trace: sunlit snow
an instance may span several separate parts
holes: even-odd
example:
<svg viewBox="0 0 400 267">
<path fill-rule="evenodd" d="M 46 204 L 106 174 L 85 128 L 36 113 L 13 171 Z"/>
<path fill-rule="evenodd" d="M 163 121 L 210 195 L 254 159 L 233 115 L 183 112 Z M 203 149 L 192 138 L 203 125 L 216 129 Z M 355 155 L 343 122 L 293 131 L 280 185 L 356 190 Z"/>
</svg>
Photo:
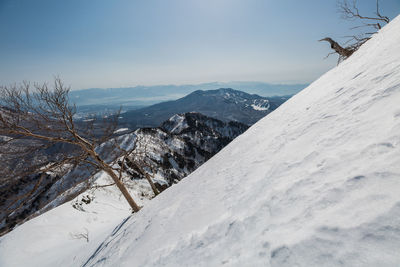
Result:
<svg viewBox="0 0 400 267">
<path fill-rule="evenodd" d="M 0 239 L 0 266 L 277 266 L 398 266 L 400 261 L 400 20 L 398 16 L 348 59 L 316 81 L 249 129 L 189 176 L 147 203 L 141 211 L 128 218 L 126 210 L 119 210 L 114 197 L 98 196 L 95 200 L 104 206 L 93 206 L 90 213 L 72 210 L 69 202 L 20 226 Z M 71 232 L 85 231 L 85 227 L 90 229 L 91 240 L 68 239 Z M 108 205 L 117 207 L 112 210 Z"/>
</svg>

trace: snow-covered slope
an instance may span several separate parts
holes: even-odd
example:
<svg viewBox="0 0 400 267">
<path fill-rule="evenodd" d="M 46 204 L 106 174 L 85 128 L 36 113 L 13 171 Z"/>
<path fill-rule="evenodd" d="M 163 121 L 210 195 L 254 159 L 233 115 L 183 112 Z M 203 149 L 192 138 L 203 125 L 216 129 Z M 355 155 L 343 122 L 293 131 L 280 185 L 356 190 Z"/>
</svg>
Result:
<svg viewBox="0 0 400 267">
<path fill-rule="evenodd" d="M 48 253 L 37 254 L 24 248 L 22 228 L 28 233 L 38 228 L 30 227 L 39 217 L 18 228 L 0 239 L 0 266 L 19 266 L 18 258 L 29 253 L 34 258 L 28 265 L 66 266 L 69 258 L 72 266 L 312 266 L 398 266 L 400 262 L 400 34 L 400 16 L 376 35 L 348 60 L 326 74 L 236 139 L 215 156 L 178 184 L 171 187 L 150 202 L 138 213 L 123 221 L 111 231 L 110 225 L 96 231 L 102 233 L 87 247 L 49 247 Z M 46 221 L 42 221 L 43 231 L 47 230 Z M 35 240 L 29 234 L 26 241 Z M 107 239 L 99 241 L 108 232 Z"/>
<path fill-rule="evenodd" d="M 267 117 L 261 120 L 179 184 L 170 188 L 121 225 L 89 256 L 85 266 L 219 266 L 224 264 L 230 266 L 398 266 L 400 262 L 400 35 L 400 17 L 398 17 L 351 57 L 336 68 L 330 71 Z"/>
<path fill-rule="evenodd" d="M 88 251 L 94 250 L 115 227 L 122 220 L 131 214 L 129 206 L 115 187 L 111 186 L 87 191 L 74 200 L 63 204 L 33 219 L 18 227 L 11 232 L 0 238 L 0 267 L 30 266 L 34 267 L 45 266 L 80 266 Z M 139 205 L 143 205 L 149 198 L 143 194 L 147 185 L 144 181 L 135 181 L 128 184 L 131 193 Z M 96 181 L 96 185 L 106 185 L 111 183 L 111 179 L 103 173 L 99 173 L 100 178 Z M 87 206 L 82 200 L 86 200 Z M 82 235 L 87 235 L 87 239 Z"/>
<path fill-rule="evenodd" d="M 94 179 L 96 183 L 93 188 L 87 190 L 87 177 L 86 168 L 77 168 L 66 177 L 55 177 L 54 187 L 47 188 L 43 186 L 43 191 L 40 191 L 40 198 L 35 196 L 31 201 L 32 205 L 27 206 L 19 213 L 14 213 L 3 221 L 10 224 L 16 220 L 21 224 L 3 239 L 0 238 L 0 266 L 25 266 L 29 261 L 29 266 L 78 265 L 86 257 L 85 252 L 93 250 L 98 246 L 99 242 L 105 239 L 115 226 L 123 219 L 130 215 L 130 207 L 115 186 L 102 187 L 113 182 L 110 177 L 101 172 Z M 119 136 L 120 144 L 125 147 L 137 142 L 136 148 L 131 156 L 136 158 L 136 162 L 148 166 L 146 169 L 157 187 L 161 190 L 177 182 L 192 172 L 207 160 L 219 151 L 237 136 L 246 130 L 249 126 L 236 122 L 230 122 L 226 123 L 197 113 L 187 113 L 174 116 L 157 128 L 139 129 L 133 133 Z M 143 207 L 154 195 L 149 184 L 142 173 L 137 172 L 133 165 L 127 164 L 123 175 L 125 184 L 135 200 Z M 8 195 L 0 192 L 0 196 L 12 202 L 13 192 L 5 191 Z M 111 153 L 107 148 L 107 144 L 102 144 L 101 148 L 109 157 Z M 83 191 L 78 197 L 62 205 L 66 201 Z M 40 216 L 22 224 L 24 220 L 32 219 L 27 216 Z M 0 204 L 0 212 L 6 212 Z M 52 249 L 61 246 L 62 250 Z M 0 219 L 0 234 L 2 224 Z M 52 208 L 51 212 L 44 212 Z"/>
<path fill-rule="evenodd" d="M 225 122 L 196 113 L 187 113 L 173 116 L 170 120 L 165 121 L 160 127 L 139 129 L 132 133 L 121 135 L 116 138 L 121 145 L 133 146 L 136 141 L 136 148 L 128 159 L 129 163 L 124 166 L 124 174 L 125 182 L 133 189 L 135 194 L 152 198 L 153 194 L 151 188 L 142 172 L 132 162 L 132 158 L 140 165 L 146 166 L 143 170 L 151 176 L 157 188 L 162 190 L 171 185 L 178 182 L 196 169 L 220 150 L 236 137 L 248 129 L 248 126 L 237 122 Z M 0 236 L 12 230 L 15 226 L 20 225 L 26 221 L 60 205 L 74 198 L 79 194 L 87 190 L 88 180 L 94 170 L 81 165 L 76 168 L 66 168 L 67 175 L 57 175 L 48 173 L 32 194 L 28 194 L 38 183 L 42 174 L 19 177 L 15 175 L 14 179 L 2 181 L 1 169 L 15 168 L 22 173 L 21 166 L 25 168 L 36 162 L 35 157 L 43 161 L 48 160 L 55 160 L 59 150 L 64 151 L 69 148 L 55 145 L 47 150 L 47 155 L 43 155 L 43 149 L 36 152 L 23 160 L 10 158 L 18 165 L 14 165 L 2 155 L 0 162 Z M 111 161 L 112 149 L 108 142 L 99 146 L 99 150 L 103 156 Z M 24 146 L 32 140 L 21 140 L 20 146 Z M 52 212 L 53 216 L 58 212 Z"/>
</svg>

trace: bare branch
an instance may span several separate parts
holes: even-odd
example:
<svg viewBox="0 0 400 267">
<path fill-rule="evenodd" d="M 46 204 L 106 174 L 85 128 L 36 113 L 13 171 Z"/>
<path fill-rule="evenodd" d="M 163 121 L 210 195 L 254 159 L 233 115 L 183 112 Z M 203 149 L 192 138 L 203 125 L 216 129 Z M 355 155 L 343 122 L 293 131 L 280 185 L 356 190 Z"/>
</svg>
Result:
<svg viewBox="0 0 400 267">
<path fill-rule="evenodd" d="M 337 3 L 338 11 L 341 15 L 343 19 L 354 20 L 361 20 L 362 25 L 355 26 L 349 29 L 354 30 L 362 28 L 367 28 L 375 30 L 375 32 L 366 32 L 359 35 L 347 36 L 348 40 L 344 44 L 344 46 L 342 46 L 331 38 L 328 37 L 320 40 L 321 41 L 326 41 L 330 43 L 332 48 L 339 56 L 338 60 L 338 64 L 352 55 L 356 51 L 366 42 L 371 38 L 371 36 L 381 29 L 381 22 L 389 23 L 389 18 L 385 16 L 382 16 L 379 10 L 379 0 L 376 0 L 376 11 L 373 13 L 377 16 L 369 16 L 361 15 L 359 10 L 357 6 L 357 0 L 352 0 L 350 4 L 348 0 L 339 0 Z M 326 58 L 330 56 L 333 53 L 329 53 Z M 368 21 L 370 22 L 363 22 Z"/>
<path fill-rule="evenodd" d="M 88 169 L 88 174 L 103 170 L 112 178 L 130 205 L 133 211 L 137 212 L 140 208 L 132 198 L 121 180 L 123 169 L 119 169 L 116 174 L 112 165 L 119 156 L 125 161 L 131 151 L 123 149 L 113 135 L 117 126 L 119 114 L 91 123 L 77 123 L 74 118 L 77 108 L 69 103 L 69 94 L 70 88 L 65 86 L 60 78 L 55 78 L 54 83 L 50 88 L 46 83 L 32 85 L 28 82 L 24 82 L 20 85 L 0 86 L 0 155 L 3 159 L 0 163 L 0 187 L 0 207 L 7 207 L 0 214 L 0 221 L 18 211 L 25 205 L 47 185 L 55 183 L 44 179 L 50 173 L 57 174 L 58 180 L 62 183 L 61 177 L 77 168 Z M 31 188 L 25 192 L 6 192 L 22 181 L 26 181 Z M 49 149 L 55 149 L 54 153 L 47 155 L 45 151 Z"/>
<path fill-rule="evenodd" d="M 386 23 L 389 23 L 389 18 L 385 16 L 382 16 L 379 11 L 379 0 L 376 0 L 376 12 L 375 10 L 376 17 L 365 16 L 360 14 L 359 10 L 357 7 L 357 1 L 353 0 L 351 5 L 347 0 L 345 0 L 338 2 L 338 4 L 339 12 L 342 14 L 342 18 L 347 19 L 353 20 L 354 19 L 369 20 L 382 21 Z M 375 23 L 378 28 L 380 29 L 382 27 L 378 24 L 380 23 Z"/>
</svg>

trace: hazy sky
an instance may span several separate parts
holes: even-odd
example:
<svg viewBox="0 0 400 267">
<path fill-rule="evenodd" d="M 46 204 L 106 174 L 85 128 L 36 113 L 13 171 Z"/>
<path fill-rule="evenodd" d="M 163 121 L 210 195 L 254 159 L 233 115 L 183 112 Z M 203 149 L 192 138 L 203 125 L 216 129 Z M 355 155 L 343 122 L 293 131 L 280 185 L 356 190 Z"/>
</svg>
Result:
<svg viewBox="0 0 400 267">
<path fill-rule="evenodd" d="M 323 59 L 330 50 L 328 43 L 320 43 L 316 41 L 327 36 L 338 38 L 347 34 L 353 23 L 342 20 L 336 10 L 336 0 L 139 0 L 0 0 L 0 84 L 7 84 L 24 80 L 37 81 L 51 81 L 54 75 L 58 75 L 75 89 L 95 87 L 119 87 L 140 85 L 199 83 L 217 81 L 262 81 L 276 83 L 303 83 L 312 81 L 336 64 L 336 57 Z M 382 12 L 392 18 L 400 13 L 400 0 L 381 0 Z M 361 12 L 374 10 L 374 0 L 359 0 Z"/>
</svg>

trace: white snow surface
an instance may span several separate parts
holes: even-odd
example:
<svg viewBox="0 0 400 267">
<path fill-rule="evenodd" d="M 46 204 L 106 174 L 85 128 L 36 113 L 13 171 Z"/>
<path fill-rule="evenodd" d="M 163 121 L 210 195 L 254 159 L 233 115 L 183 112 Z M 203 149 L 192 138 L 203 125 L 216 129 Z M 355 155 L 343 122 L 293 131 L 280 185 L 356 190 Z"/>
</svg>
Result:
<svg viewBox="0 0 400 267">
<path fill-rule="evenodd" d="M 400 16 L 374 36 L 350 58 L 326 74 L 236 139 L 224 149 L 177 185 L 170 188 L 153 200 L 105 240 L 97 251 L 93 253 L 85 266 L 233 266 L 400 266 Z"/>
<path fill-rule="evenodd" d="M 170 118 L 169 121 L 171 121 L 175 123 L 177 125 L 172 129 L 170 129 L 170 132 L 173 133 L 178 133 L 189 127 L 186 122 L 184 116 L 180 114 L 176 114 Z"/>
<path fill-rule="evenodd" d="M 114 132 L 114 133 L 118 133 L 125 132 L 129 130 L 129 128 L 120 128 L 115 131 Z"/>
<path fill-rule="evenodd" d="M 265 99 L 263 100 L 254 100 L 254 102 L 255 103 L 251 104 L 251 107 L 255 110 L 261 111 L 265 111 L 269 110 L 270 107 L 269 102 L 269 101 Z"/>
<path fill-rule="evenodd" d="M 178 184 L 171 187 L 145 205 L 141 211 L 122 222 L 123 215 L 110 214 L 110 220 L 115 221 L 119 216 L 120 224 L 111 232 L 110 224 L 93 231 L 102 232 L 86 247 L 63 246 L 55 239 L 37 241 L 39 231 L 50 232 L 54 231 L 47 221 L 40 221 L 42 216 L 63 216 L 62 209 L 64 205 L 26 223 L 0 239 L 0 266 L 232 266 L 400 266 L 400 48 L 400 17 L 397 17 L 348 59 L 309 86 L 233 141 L 219 153 Z M 49 246 L 47 251 L 42 249 L 40 254 L 30 245 L 30 241 Z M 58 229 L 69 223 L 59 220 Z M 71 259 L 71 263 L 66 265 L 66 259 Z"/>
<path fill-rule="evenodd" d="M 0 238 L 0 267 L 28 266 L 34 267 L 45 266 L 79 266 L 86 260 L 88 252 L 95 250 L 98 246 L 122 220 L 131 215 L 129 205 L 115 186 L 93 189 L 82 194 L 72 201 L 63 204 L 17 227 L 11 232 Z M 145 180 L 131 181 L 128 185 L 128 189 L 139 205 L 143 205 L 149 199 L 152 192 Z M 96 181 L 96 185 L 107 185 L 113 182 L 105 173 L 100 172 Z M 93 200 L 87 205 L 80 200 L 88 196 Z M 88 234 L 88 242 L 79 234 Z M 73 208 L 73 204 L 79 208 Z"/>
<path fill-rule="evenodd" d="M 250 106 L 255 110 L 264 111 L 269 109 L 269 106 L 265 107 L 260 106 L 253 104 Z"/>
</svg>

